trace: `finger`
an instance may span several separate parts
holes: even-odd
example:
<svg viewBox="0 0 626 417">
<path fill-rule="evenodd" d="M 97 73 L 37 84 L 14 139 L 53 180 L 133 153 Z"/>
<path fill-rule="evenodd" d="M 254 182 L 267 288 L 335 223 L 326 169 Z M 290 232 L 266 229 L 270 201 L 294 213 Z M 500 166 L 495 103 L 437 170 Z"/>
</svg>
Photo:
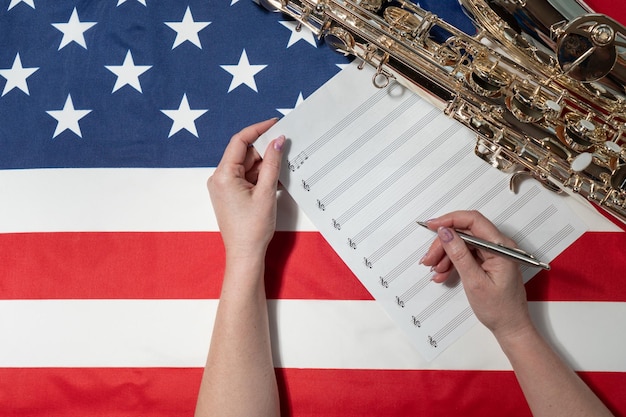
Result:
<svg viewBox="0 0 626 417">
<path fill-rule="evenodd" d="M 442 283 L 446 281 L 454 270 L 454 266 L 448 256 L 445 256 L 440 262 L 432 267 L 431 272 L 435 273 L 431 276 L 431 280 L 437 283 Z"/>
<path fill-rule="evenodd" d="M 491 242 L 503 244 L 509 246 L 516 247 L 515 242 L 501 232 L 492 222 L 477 211 L 455 211 L 439 217 L 435 219 L 428 220 L 427 224 L 431 230 L 436 230 L 441 227 L 453 228 L 457 230 L 469 231 L 473 235 Z"/>
<path fill-rule="evenodd" d="M 463 280 L 468 280 L 477 279 L 483 276 L 484 272 L 474 257 L 465 243 L 452 228 L 442 226 L 437 230 L 438 236 L 443 248 L 454 266 Z"/>
<path fill-rule="evenodd" d="M 270 119 L 265 121 L 254 124 L 243 129 L 232 137 L 224 152 L 220 166 L 222 163 L 227 164 L 244 164 L 249 146 L 263 133 L 276 123 L 277 119 Z"/>
<path fill-rule="evenodd" d="M 270 142 L 266 150 L 258 175 L 257 182 L 257 186 L 263 189 L 276 189 L 280 172 L 281 164 L 285 141 L 285 136 L 282 135 Z"/>
<path fill-rule="evenodd" d="M 441 244 L 440 239 L 434 239 L 425 255 L 421 258 L 420 263 L 421 264 L 429 266 L 433 266 L 438 264 L 442 258 L 446 256 L 446 254 Z"/>
<path fill-rule="evenodd" d="M 261 159 L 261 157 L 254 147 L 248 147 L 247 150 L 246 156 L 243 163 L 244 169 L 247 172 L 255 166 Z"/>
</svg>

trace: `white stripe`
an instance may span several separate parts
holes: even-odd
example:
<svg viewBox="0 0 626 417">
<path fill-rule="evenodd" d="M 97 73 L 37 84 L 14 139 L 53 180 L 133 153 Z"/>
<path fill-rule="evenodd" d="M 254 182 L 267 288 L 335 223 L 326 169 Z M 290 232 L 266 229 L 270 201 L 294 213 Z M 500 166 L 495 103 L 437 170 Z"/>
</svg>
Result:
<svg viewBox="0 0 626 417">
<path fill-rule="evenodd" d="M 214 172 L 212 168 L 150 169 L 66 169 L 0 170 L 0 233 L 79 231 L 217 231 L 218 229 L 205 185 L 207 178 Z M 286 192 L 282 192 L 279 201 L 278 230 L 303 231 L 317 230 Z M 602 231 L 618 231 L 617 227 L 590 209 L 588 204 L 581 205 L 573 196 L 565 199 L 589 224 L 591 230 Z"/>
<path fill-rule="evenodd" d="M 79 231 L 218 231 L 205 181 L 214 172 L 214 168 L 184 168 L 180 169 L 66 169 L 0 170 L 0 233 Z M 287 194 L 282 193 L 279 203 L 279 217 L 277 226 L 279 230 L 311 231 L 316 229 Z"/>
<path fill-rule="evenodd" d="M 202 367 L 206 357 L 217 300 L 10 300 L 0 302 L 0 367 Z M 299 368 L 414 369 L 457 369 L 506 370 L 511 368 L 491 335 L 484 327 L 478 325 L 431 363 L 423 361 L 409 344 L 405 336 L 374 301 L 279 300 L 270 302 L 273 330 L 276 366 Z M 626 322 L 626 303 L 584 302 L 543 302 L 530 304 L 533 315 L 543 332 L 577 370 L 626 372 L 626 334 L 615 324 Z"/>
</svg>

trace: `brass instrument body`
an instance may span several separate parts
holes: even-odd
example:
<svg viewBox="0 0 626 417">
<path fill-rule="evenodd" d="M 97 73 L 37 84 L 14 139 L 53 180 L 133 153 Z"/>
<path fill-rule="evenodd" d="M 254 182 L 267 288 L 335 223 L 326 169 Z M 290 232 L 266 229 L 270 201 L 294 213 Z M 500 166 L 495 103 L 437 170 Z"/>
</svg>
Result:
<svg viewBox="0 0 626 417">
<path fill-rule="evenodd" d="M 285 13 L 310 29 L 338 52 L 357 57 L 377 70 L 371 82 L 380 89 L 393 80 L 429 99 L 431 103 L 478 134 L 475 153 L 496 168 L 511 174 L 511 187 L 515 191 L 515 181 L 521 176 L 531 176 L 555 192 L 567 191 L 577 193 L 599 205 L 621 220 L 626 222 L 626 108 L 624 52 L 626 30 L 611 18 L 593 13 L 580 1 L 575 2 L 575 16 L 567 16 L 543 0 L 459 0 L 477 28 L 477 33 L 471 36 L 406 0 L 259 0 L 264 7 Z"/>
</svg>

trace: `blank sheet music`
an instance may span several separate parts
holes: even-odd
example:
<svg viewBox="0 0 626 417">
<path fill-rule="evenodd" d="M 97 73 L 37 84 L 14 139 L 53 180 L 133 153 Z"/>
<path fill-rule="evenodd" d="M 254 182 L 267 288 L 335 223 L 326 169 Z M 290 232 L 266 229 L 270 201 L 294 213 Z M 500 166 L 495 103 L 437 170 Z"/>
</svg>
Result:
<svg viewBox="0 0 626 417">
<path fill-rule="evenodd" d="M 585 231 L 587 226 L 564 204 L 561 197 L 543 188 L 538 182 L 529 180 L 521 183 L 516 195 L 509 190 L 509 175 L 500 172 L 474 155 L 475 135 L 419 96 L 394 83 L 381 90 L 371 84 L 373 72 L 368 68 L 359 70 L 353 65 L 340 73 L 274 126 L 254 144 L 261 155 L 270 140 L 283 133 L 288 139 L 280 181 L 311 221 L 372 295 L 403 330 L 424 358 L 431 361 L 477 322 L 458 279 L 445 284 L 432 283 L 430 268 L 418 264 L 436 235 L 416 223 L 456 210 L 479 210 L 522 247 L 544 262 L 551 261 Z M 539 270 L 523 266 L 522 271 L 526 281 Z"/>
</svg>

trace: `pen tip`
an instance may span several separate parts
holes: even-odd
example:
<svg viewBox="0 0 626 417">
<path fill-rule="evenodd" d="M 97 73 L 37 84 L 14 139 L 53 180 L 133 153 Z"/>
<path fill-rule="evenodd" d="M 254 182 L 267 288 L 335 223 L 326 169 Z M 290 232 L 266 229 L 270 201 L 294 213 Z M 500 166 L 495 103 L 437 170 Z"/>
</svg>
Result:
<svg viewBox="0 0 626 417">
<path fill-rule="evenodd" d="M 423 227 L 428 228 L 428 224 L 427 226 L 426 222 L 422 221 L 417 221 L 417 224 Z"/>
</svg>

